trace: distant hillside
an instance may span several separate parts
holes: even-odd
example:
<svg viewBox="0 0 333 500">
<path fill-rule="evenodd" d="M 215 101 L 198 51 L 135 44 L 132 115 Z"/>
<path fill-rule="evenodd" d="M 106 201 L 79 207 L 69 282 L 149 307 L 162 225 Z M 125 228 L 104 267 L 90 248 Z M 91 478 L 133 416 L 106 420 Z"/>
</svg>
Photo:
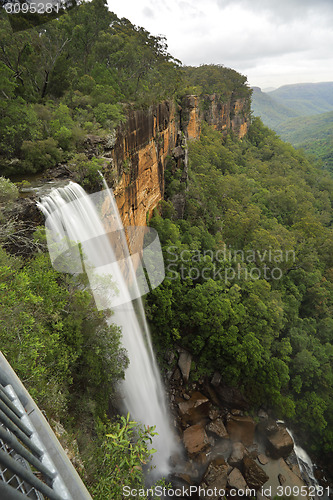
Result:
<svg viewBox="0 0 333 500">
<path fill-rule="evenodd" d="M 282 104 L 295 111 L 298 115 L 302 115 L 304 116 L 325 113 L 333 110 L 333 82 L 324 82 L 320 83 L 307 83 L 288 85 L 283 86 L 267 94 L 277 100 Z"/>
<path fill-rule="evenodd" d="M 323 161 L 324 166 L 333 171 L 333 111 L 323 114 L 306 117 L 302 117 L 290 119 L 282 123 L 278 127 L 278 133 L 282 139 L 291 143 L 298 148 L 302 148 L 315 157 Z"/>
<path fill-rule="evenodd" d="M 253 87 L 252 108 L 254 116 L 260 116 L 264 124 L 273 129 L 284 140 L 289 142 L 298 148 L 302 148 L 311 154 L 317 159 L 323 162 L 323 165 L 333 171 L 333 82 L 324 83 L 285 85 L 271 92 L 263 92 L 257 87 Z"/>
<path fill-rule="evenodd" d="M 277 125 L 286 120 L 300 116 L 309 116 L 333 111 L 333 82 L 325 82 L 321 83 L 312 83 L 288 85 L 283 86 L 271 92 L 264 92 L 258 87 L 253 87 L 252 108 L 256 116 L 260 116 L 264 123 L 268 126 L 276 130 Z"/>
<path fill-rule="evenodd" d="M 264 124 L 276 131 L 276 126 L 280 123 L 292 118 L 300 116 L 300 114 L 291 109 L 286 106 L 278 99 L 271 97 L 270 93 L 266 93 L 261 91 L 260 87 L 253 87 L 252 102 L 252 109 L 255 116 L 260 116 Z"/>
</svg>

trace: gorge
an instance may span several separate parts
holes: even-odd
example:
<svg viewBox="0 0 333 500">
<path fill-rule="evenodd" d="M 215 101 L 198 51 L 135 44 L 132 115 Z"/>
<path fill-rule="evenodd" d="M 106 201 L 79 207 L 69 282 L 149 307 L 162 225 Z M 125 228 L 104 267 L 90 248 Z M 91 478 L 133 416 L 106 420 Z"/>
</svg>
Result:
<svg viewBox="0 0 333 500">
<path fill-rule="evenodd" d="M 213 487 L 209 474 L 214 470 L 219 478 L 219 487 L 241 488 L 243 473 L 248 485 L 254 484 L 254 490 L 269 485 L 302 488 L 301 470 L 296 471 L 294 459 L 288 458 L 293 447 L 290 439 L 285 450 L 273 452 L 273 460 L 265 456 L 265 446 L 262 451 L 254 438 L 255 422 L 245 415 L 243 409 L 237 408 L 237 399 L 228 402 L 236 408 L 222 406 L 214 394 L 214 387 L 200 383 L 187 390 L 173 389 L 173 399 L 177 404 L 174 410 L 180 422 L 181 434 L 189 460 L 173 463 L 174 486 L 185 480 L 185 485 L 197 484 L 201 468 L 209 466 L 201 482 L 202 488 Z M 167 102 L 147 112 L 134 112 L 124 127 L 115 134 L 112 144 L 108 143 L 100 156 L 104 162 L 104 173 L 114 181 L 111 172 L 116 172 L 120 180 L 114 184 L 117 202 L 127 224 L 145 224 L 154 209 L 163 198 L 165 165 L 168 157 L 172 156 L 177 167 L 186 172 L 186 144 L 179 145 L 183 133 L 188 141 L 199 138 L 201 123 L 197 96 L 188 96 L 185 101 L 190 109 L 184 121 L 184 109 L 181 110 L 179 121 L 185 129 L 181 130 Z M 170 473 L 168 462 L 171 455 L 176 450 L 167 421 L 163 424 L 166 411 L 162 395 L 163 391 L 149 341 L 149 353 L 142 358 L 136 355 L 141 349 L 129 339 L 137 336 L 125 317 L 132 314 L 126 308 L 124 316 L 118 314 L 116 306 L 116 314 L 109 320 L 121 326 L 124 333 L 124 345 L 129 353 L 130 367 L 135 365 L 134 371 L 128 370 L 125 380 L 125 406 L 138 421 L 147 425 L 154 424 L 161 437 L 156 442 L 156 447 L 163 449 L 163 457 L 156 456 L 157 476 Z M 248 124 L 243 114 L 236 118 L 232 129 L 241 139 Z M 142 367 L 149 367 L 148 357 L 153 361 L 147 378 L 156 385 L 156 392 L 150 385 L 146 386 L 142 377 Z M 218 132 L 230 131 L 232 120 L 213 121 Z M 87 226 L 90 213 L 94 214 L 94 206 L 89 206 L 81 222 L 76 223 L 78 227 Z M 209 101 L 214 103 L 213 110 L 206 111 L 206 116 L 216 115 L 215 97 Z M 104 200 L 101 204 L 103 217 L 109 213 Z M 92 222 L 91 233 L 99 236 L 95 232 L 100 223 Z M 230 475 L 233 470 L 240 474 L 236 482 Z M 131 243 L 132 248 L 138 247 L 140 242 L 134 239 Z M 279 482 L 278 476 L 284 477 L 282 473 L 288 477 L 284 483 Z M 144 319 L 145 339 L 149 335 Z M 171 375 L 179 382 L 177 370 Z M 51 199 L 59 197 L 59 193 L 51 194 Z M 132 394 L 126 403 L 126 392 Z M 234 106 L 238 109 L 244 109 L 243 104 Z M 94 139 L 90 137 L 89 141 L 92 148 Z M 46 197 L 42 204 L 50 204 Z M 133 407 L 131 402 L 133 398 L 137 400 Z M 124 163 L 130 172 L 124 171 Z M 256 460 L 265 467 L 261 469 Z M 185 384 L 188 377 L 183 374 Z M 285 463 L 285 457 L 292 461 Z M 278 458 L 279 467 L 275 462 Z"/>
<path fill-rule="evenodd" d="M 88 286 L 88 277 L 52 267 L 46 245 L 43 216 L 36 206 L 37 198 L 72 181 L 81 185 L 89 194 L 101 191 L 103 184 L 98 171 L 102 171 L 114 193 L 125 228 L 143 227 L 158 233 L 165 262 L 165 279 L 144 297 L 144 307 L 162 377 L 165 382 L 172 411 L 171 424 L 183 454 L 172 455 L 172 482 L 187 487 L 219 482 L 227 491 L 252 485 L 259 500 L 267 476 L 274 476 L 276 486 L 299 474 L 291 440 L 276 419 L 283 419 L 318 466 L 314 474 L 326 469 L 318 480 L 326 489 L 332 478 L 333 438 L 333 285 L 333 178 L 300 151 L 283 142 L 251 113 L 251 92 L 245 76 L 221 64 L 186 67 L 169 54 L 164 36 L 155 36 L 110 11 L 102 0 L 81 3 L 48 23 L 28 29 L 21 23 L 15 33 L 6 17 L 1 17 L 0 88 L 0 348 L 53 427 L 67 450 L 95 500 L 121 500 L 123 483 L 137 489 L 145 484 L 143 471 L 150 458 L 149 436 L 123 417 L 116 390 L 126 373 L 127 359 L 119 327 L 108 320 L 102 306 L 109 293 L 99 294 L 99 309 Z M 131 252 L 138 253 L 143 238 L 129 230 L 127 235 Z M 104 221 L 112 210 L 111 196 L 100 205 Z M 137 332 L 137 324 L 129 310 L 127 318 Z M 80 232 L 89 229 L 80 221 Z"/>
</svg>

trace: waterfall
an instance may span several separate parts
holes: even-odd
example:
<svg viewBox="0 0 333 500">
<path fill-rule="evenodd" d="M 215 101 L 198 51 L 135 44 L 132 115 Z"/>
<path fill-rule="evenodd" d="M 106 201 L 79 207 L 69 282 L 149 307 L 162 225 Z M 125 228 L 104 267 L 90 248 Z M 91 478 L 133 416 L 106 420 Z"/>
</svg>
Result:
<svg viewBox="0 0 333 500">
<path fill-rule="evenodd" d="M 154 477 L 167 475 L 169 471 L 169 459 L 175 448 L 175 441 L 170 426 L 163 386 L 154 356 L 148 327 L 144 312 L 139 285 L 129 252 L 122 223 L 112 191 L 107 188 L 94 195 L 87 195 L 79 185 L 70 182 L 68 186 L 54 190 L 47 196 L 42 197 L 38 205 L 46 217 L 48 245 L 52 262 L 56 269 L 73 274 L 83 272 L 87 273 L 98 309 L 112 309 L 113 313 L 108 319 L 108 323 L 118 325 L 122 330 L 122 341 L 129 359 L 129 366 L 126 370 L 125 379 L 121 383 L 120 392 L 123 398 L 124 406 L 134 420 L 146 426 L 155 426 L 158 435 L 154 437 L 152 446 L 158 450 L 153 456 L 152 462 L 155 467 Z M 102 218 L 101 211 L 107 215 Z"/>
<path fill-rule="evenodd" d="M 315 486 L 319 486 L 319 484 L 315 477 L 314 472 L 314 467 L 310 457 L 305 450 L 296 444 L 293 434 L 291 430 L 287 428 L 287 430 L 291 437 L 294 443 L 294 450 L 297 460 L 297 462 L 303 476 L 310 481 L 311 485 Z"/>
</svg>

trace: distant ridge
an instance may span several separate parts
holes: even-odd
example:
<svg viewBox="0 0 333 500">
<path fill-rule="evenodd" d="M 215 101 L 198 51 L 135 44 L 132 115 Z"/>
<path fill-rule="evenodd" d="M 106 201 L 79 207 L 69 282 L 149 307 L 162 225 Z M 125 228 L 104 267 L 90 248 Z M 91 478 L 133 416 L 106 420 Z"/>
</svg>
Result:
<svg viewBox="0 0 333 500">
<path fill-rule="evenodd" d="M 253 87 L 252 108 L 256 116 L 260 116 L 265 124 L 275 130 L 278 124 L 288 119 L 303 116 L 309 116 L 333 111 L 333 82 L 323 82 L 319 83 L 305 83 L 285 85 L 273 91 L 264 93 L 259 87 Z"/>
<path fill-rule="evenodd" d="M 320 83 L 305 83 L 285 85 L 267 94 L 275 99 L 276 99 L 284 105 L 292 108 L 297 113 L 304 116 L 323 113 L 333 110 L 333 82 L 322 82 Z"/>
<path fill-rule="evenodd" d="M 275 130 L 277 125 L 291 118 L 294 118 L 300 116 L 300 114 L 294 110 L 285 105 L 280 100 L 275 98 L 271 96 L 271 93 L 266 93 L 261 91 L 260 87 L 252 87 L 253 92 L 252 97 L 252 109 L 255 116 L 260 116 L 264 124 Z"/>
<path fill-rule="evenodd" d="M 323 166 L 333 171 L 333 82 L 322 82 L 320 83 L 305 83 L 285 85 L 273 91 L 264 93 L 259 87 L 253 87 L 252 102 L 252 108 L 254 116 L 260 116 L 264 124 L 276 131 L 283 140 L 290 142 L 296 147 L 301 147 L 322 162 Z"/>
</svg>

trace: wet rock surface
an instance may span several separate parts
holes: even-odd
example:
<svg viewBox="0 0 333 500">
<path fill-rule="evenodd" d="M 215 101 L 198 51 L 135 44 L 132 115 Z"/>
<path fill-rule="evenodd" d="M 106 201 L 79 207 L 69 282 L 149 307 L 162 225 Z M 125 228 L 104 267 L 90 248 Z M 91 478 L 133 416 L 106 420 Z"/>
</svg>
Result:
<svg viewBox="0 0 333 500">
<path fill-rule="evenodd" d="M 200 486 L 204 489 L 216 489 L 217 491 L 221 490 L 225 490 L 228 480 L 228 472 L 229 468 L 223 458 L 217 458 L 210 463 L 207 469 Z M 204 496 L 201 498 L 209 498 L 213 500 L 217 500 L 221 496 L 217 494 L 216 495 Z"/>
<path fill-rule="evenodd" d="M 224 424 L 221 418 L 217 418 L 209 423 L 207 426 L 207 431 L 211 432 L 217 436 L 221 438 L 228 438 L 229 436 Z"/>
<path fill-rule="evenodd" d="M 246 413 L 243 397 L 232 390 L 228 392 L 223 384 L 222 377 L 216 372 L 210 380 L 204 379 L 189 383 L 187 377 L 191 380 L 191 370 L 182 372 L 179 366 L 179 359 L 183 351 L 179 349 L 174 357 L 168 353 L 168 373 L 173 373 L 169 378 L 169 392 L 174 421 L 183 449 L 182 456 L 177 465 L 177 478 L 190 485 L 195 485 L 202 488 L 200 496 L 191 496 L 197 498 L 219 500 L 219 496 L 215 494 L 217 490 L 225 491 L 226 498 L 246 497 L 246 492 L 254 492 L 258 500 L 272 499 L 276 495 L 278 486 L 301 486 L 306 484 L 302 477 L 293 448 L 293 440 L 284 426 L 271 418 L 267 412 L 260 408 L 254 416 Z M 236 394 L 236 401 L 228 400 L 228 404 L 222 404 L 219 395 L 221 385 L 223 394 Z M 202 492 L 209 489 L 211 496 L 207 496 Z"/>
<path fill-rule="evenodd" d="M 249 446 L 253 443 L 255 430 L 256 425 L 253 418 L 246 416 L 234 415 L 230 415 L 227 422 L 227 430 L 231 440 L 237 441 L 241 441 L 245 446 Z"/>
<path fill-rule="evenodd" d="M 277 431 L 267 437 L 267 447 L 269 455 L 273 458 L 277 459 L 281 457 L 285 458 L 288 457 L 293 450 L 294 446 L 293 441 L 288 431 L 284 428 L 279 428 Z"/>
<path fill-rule="evenodd" d="M 260 489 L 268 480 L 269 478 L 267 474 L 264 471 L 252 458 L 248 457 L 244 457 L 243 463 L 244 473 L 244 477 L 247 483 L 250 488 L 254 488 L 256 490 Z"/>
<path fill-rule="evenodd" d="M 201 424 L 196 424 L 185 429 L 183 436 L 184 445 L 188 453 L 192 455 L 199 452 L 205 448 L 208 444 L 208 438 L 204 428 Z"/>
</svg>

